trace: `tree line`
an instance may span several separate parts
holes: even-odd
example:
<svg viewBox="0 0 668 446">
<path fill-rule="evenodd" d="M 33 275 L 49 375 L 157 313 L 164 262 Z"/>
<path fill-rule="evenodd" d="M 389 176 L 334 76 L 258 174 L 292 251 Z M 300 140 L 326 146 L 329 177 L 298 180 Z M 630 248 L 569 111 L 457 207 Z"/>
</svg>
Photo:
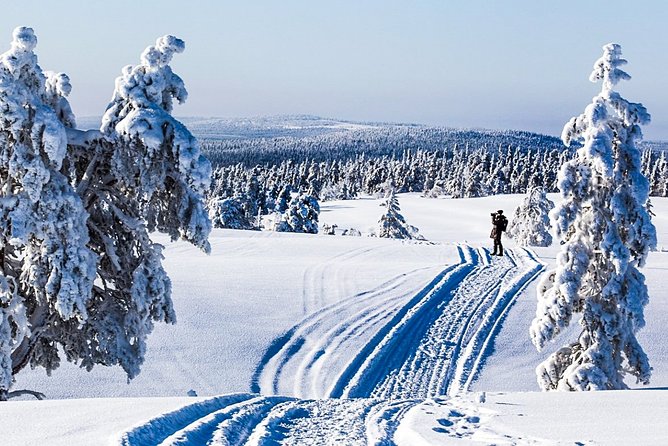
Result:
<svg viewBox="0 0 668 446">
<path fill-rule="evenodd" d="M 456 145 L 449 149 L 435 151 L 426 149 L 406 150 L 398 157 L 387 155 L 372 157 L 364 152 L 346 160 L 338 159 L 320 161 L 313 159 L 300 161 L 284 160 L 278 163 L 248 167 L 242 163 L 217 167 L 214 171 L 212 186 L 209 198 L 210 203 L 229 198 L 235 198 L 245 210 L 249 218 L 261 214 L 265 214 L 285 205 L 290 193 L 303 192 L 321 201 L 340 199 L 353 199 L 361 194 L 384 195 L 392 190 L 398 193 L 419 192 L 431 197 L 448 196 L 455 198 L 470 198 L 501 194 L 525 193 L 533 187 L 541 186 L 548 192 L 558 192 L 558 168 L 573 157 L 574 149 L 525 149 L 510 146 L 491 150 L 485 147 L 473 149 Z M 645 149 L 641 158 L 642 171 L 649 180 L 651 196 L 668 196 L 668 160 L 664 151 Z"/>
</svg>

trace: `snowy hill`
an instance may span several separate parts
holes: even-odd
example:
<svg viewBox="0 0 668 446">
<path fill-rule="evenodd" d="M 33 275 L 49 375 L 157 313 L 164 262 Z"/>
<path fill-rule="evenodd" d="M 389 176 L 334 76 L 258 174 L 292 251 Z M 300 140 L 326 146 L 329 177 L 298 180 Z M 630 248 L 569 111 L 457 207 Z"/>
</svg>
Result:
<svg viewBox="0 0 668 446">
<path fill-rule="evenodd" d="M 297 162 L 308 159 L 317 161 L 347 159 L 363 153 L 368 157 L 389 156 L 400 157 L 405 151 L 422 149 L 433 152 L 457 148 L 473 150 L 480 149 L 494 151 L 509 148 L 524 150 L 564 150 L 559 138 L 522 131 L 470 129 L 458 129 L 410 124 L 360 123 L 307 116 L 285 117 L 228 120 L 216 118 L 209 119 L 187 118 L 188 126 L 201 141 L 204 151 L 214 166 L 242 163 L 247 166 L 275 164 L 287 159 Z"/>
<path fill-rule="evenodd" d="M 275 116 L 248 118 L 216 118 L 188 117 L 180 118 L 198 138 L 210 140 L 241 139 L 290 137 L 297 138 L 314 137 L 326 134 L 340 132 L 381 127 L 388 124 L 378 123 L 366 123 L 332 119 L 308 115 L 287 115 L 283 116 Z"/>
<path fill-rule="evenodd" d="M 553 136 L 541 135 L 529 132 L 508 130 L 504 131 L 477 129 L 458 129 L 407 123 L 362 122 L 327 118 L 310 115 L 281 115 L 249 118 L 192 117 L 178 117 L 179 120 L 187 125 L 190 131 L 208 147 L 213 148 L 221 144 L 225 148 L 230 149 L 245 144 L 260 144 L 259 142 L 243 143 L 242 140 L 262 140 L 278 138 L 286 145 L 293 140 L 306 138 L 311 139 L 316 138 L 335 139 L 343 134 L 357 135 L 359 137 L 370 136 L 382 129 L 402 129 L 406 132 L 423 131 L 425 139 L 420 147 L 424 149 L 426 144 L 431 144 L 429 133 L 438 132 L 448 133 L 448 142 L 464 147 L 468 144 L 474 147 L 485 143 L 490 147 L 506 147 L 508 143 L 514 146 L 523 146 L 529 148 L 563 148 L 559 139 Z M 96 116 L 77 117 L 77 127 L 83 129 L 99 128 L 101 118 Z M 640 147 L 658 151 L 668 150 L 668 141 L 642 141 Z M 500 138 L 511 138 L 505 142 Z M 411 144 L 410 148 L 414 148 L 415 144 Z M 224 143 L 219 141 L 232 140 Z"/>
<path fill-rule="evenodd" d="M 244 118 L 198 117 L 178 117 L 180 121 L 187 125 L 190 131 L 198 138 L 204 140 L 246 139 L 288 137 L 298 138 L 313 137 L 330 133 L 381 127 L 392 124 L 378 123 L 369 123 L 332 119 L 309 115 L 281 115 Z M 89 116 L 77 118 L 78 127 L 83 129 L 98 128 L 101 117 Z M 407 126 L 413 126 L 410 124 L 401 124 Z"/>
<path fill-rule="evenodd" d="M 325 118 L 307 115 L 280 116 L 249 118 L 184 117 L 179 118 L 200 141 L 207 156 L 215 166 L 235 164 L 240 162 L 250 166 L 257 164 L 274 164 L 286 159 L 297 161 L 308 159 L 321 160 L 344 159 L 363 153 L 369 156 L 394 155 L 400 157 L 404 151 L 417 149 L 436 151 L 457 147 L 470 149 L 485 148 L 496 150 L 509 147 L 525 149 L 564 150 L 559 138 L 529 132 L 508 130 L 460 129 L 401 123 L 358 122 Z M 99 127 L 99 117 L 80 117 L 77 121 L 79 127 L 83 129 Z"/>
<path fill-rule="evenodd" d="M 127 385 L 121 370 L 97 367 L 90 374 L 66 363 L 49 378 L 38 370 L 19 374 L 16 387 L 46 392 L 49 401 L 12 401 L 0 406 L 0 419 L 10 421 L 4 433 L 10 444 L 95 444 L 122 440 L 127 444 L 156 444 L 158 439 L 169 439 L 165 444 L 246 444 L 235 440 L 249 439 L 249 444 L 307 444 L 309 438 L 331 438 L 330 444 L 384 444 L 385 440 L 405 445 L 448 444 L 457 441 L 505 444 L 531 444 L 558 441 L 562 444 L 666 444 L 666 433 L 659 415 L 668 409 L 668 347 L 663 334 L 668 305 L 662 274 L 668 266 L 668 199 L 654 199 L 660 251 L 651 255 L 646 269 L 651 299 L 646 311 L 647 325 L 639 337 L 654 368 L 652 390 L 579 394 L 546 394 L 538 392 L 533 369 L 549 352 L 537 353 L 528 338 L 528 325 L 535 311 L 535 281 L 530 282 L 542 263 L 552 263 L 557 247 L 538 249 L 538 259 L 507 241 L 509 256 L 490 259 L 484 248 L 489 245 L 489 210 L 513 209 L 523 197 L 515 195 L 459 200 L 421 198 L 414 194 L 399 195 L 403 214 L 409 223 L 417 226 L 429 242 L 409 242 L 372 238 L 219 230 L 213 232 L 211 257 L 183 243 L 168 244 L 165 263 L 173 282 L 178 324 L 158 327 L 149 338 L 149 350 L 141 375 Z M 320 221 L 368 232 L 383 211 L 376 199 L 324 203 Z M 336 395 L 374 397 L 382 399 L 328 400 L 312 399 Z M 345 442 L 333 443 L 342 428 L 347 434 Z M 201 398 L 186 397 L 192 388 Z M 454 398 L 428 398 L 445 393 Z M 632 422 L 638 431 L 623 428 Z"/>
</svg>

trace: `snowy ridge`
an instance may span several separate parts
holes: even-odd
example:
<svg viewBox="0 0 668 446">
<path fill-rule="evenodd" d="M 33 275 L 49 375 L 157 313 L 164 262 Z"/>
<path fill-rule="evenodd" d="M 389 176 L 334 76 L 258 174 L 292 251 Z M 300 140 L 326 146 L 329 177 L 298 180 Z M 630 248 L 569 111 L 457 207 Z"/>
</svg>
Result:
<svg viewBox="0 0 668 446">
<path fill-rule="evenodd" d="M 183 428 L 215 411 L 230 405 L 252 398 L 252 395 L 244 394 L 236 394 L 212 398 L 188 405 L 169 413 L 163 414 L 131 429 L 119 435 L 117 439 L 112 440 L 111 444 L 116 444 L 125 446 L 138 445 L 160 444 L 171 435 Z"/>
<path fill-rule="evenodd" d="M 112 440 L 110 444 L 127 446 L 160 445 L 213 445 L 236 446 L 303 445 L 307 444 L 361 446 L 409 446 L 439 444 L 448 444 L 459 439 L 482 442 L 488 444 L 545 444 L 544 441 L 526 436 L 521 437 L 506 433 L 506 427 L 494 425 L 495 411 L 477 406 L 473 393 L 456 397 L 423 400 L 381 400 L 368 398 L 305 400 L 277 397 L 264 397 L 257 395 L 236 395 L 242 399 L 235 403 L 233 398 L 228 398 L 230 405 L 219 409 L 213 404 L 195 403 L 152 420 L 146 426 L 151 428 L 142 432 L 137 428 L 121 437 Z M 212 411 L 180 429 L 176 428 L 174 415 L 201 413 L 206 407 Z"/>
<path fill-rule="evenodd" d="M 283 397 L 268 397 L 246 394 L 215 398 L 188 405 L 178 410 L 155 418 L 113 439 L 110 444 L 128 446 L 155 445 L 256 445 L 274 445 L 283 440 L 287 440 L 288 444 L 304 444 L 318 439 L 326 444 L 371 445 L 393 444 L 392 438 L 404 414 L 418 403 L 414 401 L 397 401 L 387 402 L 369 399 L 346 400 L 342 399 L 316 400 L 301 400 Z"/>
<path fill-rule="evenodd" d="M 278 397 L 257 397 L 224 407 L 197 420 L 166 438 L 160 445 L 171 446 L 197 444 L 206 444 L 215 436 L 221 439 L 235 438 L 240 441 L 243 436 L 243 432 L 250 433 L 245 427 L 261 419 L 275 406 L 288 400 L 290 398 Z"/>
</svg>

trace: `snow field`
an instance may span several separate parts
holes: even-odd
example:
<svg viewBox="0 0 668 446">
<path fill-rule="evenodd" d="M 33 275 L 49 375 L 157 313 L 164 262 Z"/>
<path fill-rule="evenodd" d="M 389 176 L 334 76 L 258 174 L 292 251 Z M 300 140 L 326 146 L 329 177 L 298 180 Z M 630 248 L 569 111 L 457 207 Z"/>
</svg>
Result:
<svg viewBox="0 0 668 446">
<path fill-rule="evenodd" d="M 147 358 L 140 375 L 128 384 L 124 373 L 118 368 L 97 367 L 88 373 L 69 363 L 63 363 L 49 379 L 42 370 L 27 370 L 18 376 L 16 388 L 41 389 L 49 398 L 185 396 L 191 388 L 202 396 L 236 392 L 249 392 L 252 376 L 270 344 L 299 321 L 320 309 L 360 294 L 371 292 L 386 282 L 394 280 L 399 286 L 385 295 L 395 294 L 396 299 L 408 299 L 432 280 L 444 265 L 457 262 L 459 258 L 455 245 L 412 244 L 366 237 L 347 237 L 224 230 L 214 230 L 211 240 L 212 254 L 208 256 L 184 243 L 171 244 L 165 239 L 165 266 L 172 280 L 177 321 L 175 325 L 158 324 L 148 339 Z"/>
<path fill-rule="evenodd" d="M 11 402 L 0 407 L 0 420 L 12 420 L 6 434 L 18 444 L 95 444 L 91 439 L 112 438 L 116 443 L 152 425 L 160 431 L 159 437 L 176 444 L 324 444 L 315 440 L 331 439 L 330 444 L 451 444 L 458 441 L 503 444 L 666 444 L 668 440 L 661 416 L 668 408 L 662 387 L 668 387 L 668 356 L 663 336 L 668 300 L 662 285 L 668 261 L 666 252 L 651 253 L 646 270 L 651 301 L 646 310 L 647 327 L 638 336 L 654 368 L 653 390 L 584 394 L 504 393 L 508 391 L 537 390 L 533 369 L 549 352 L 537 353 L 528 338 L 528 324 L 535 311 L 534 282 L 529 282 L 541 265 L 504 238 L 510 256 L 490 259 L 484 250 L 465 248 L 472 266 L 437 314 L 404 325 L 427 335 L 452 302 L 473 300 L 481 311 L 470 308 L 449 322 L 469 322 L 456 330 L 462 343 L 450 375 L 463 389 L 467 386 L 476 393 L 461 393 L 451 398 L 415 399 L 298 400 L 291 396 L 325 396 L 353 354 L 359 354 L 366 345 L 372 353 L 384 338 L 411 359 L 397 363 L 428 365 L 429 360 L 417 360 L 386 328 L 396 315 L 408 316 L 412 298 L 425 297 L 451 270 L 467 263 L 455 244 L 467 241 L 468 246 L 489 246 L 489 212 L 502 208 L 508 213 L 521 201 L 522 195 L 461 200 L 425 199 L 412 194 L 399 196 L 404 217 L 429 240 L 440 244 L 402 242 L 361 237 L 259 233 L 240 231 L 213 231 L 211 256 L 202 255 L 183 243 L 168 245 L 165 264 L 173 280 L 177 325 L 157 328 L 151 337 L 143 374 L 127 386 L 122 374 L 98 367 L 90 374 L 66 364 L 48 380 L 38 371 L 21 374 L 17 387 L 44 391 L 48 397 L 146 395 L 183 395 L 193 387 L 201 396 L 250 391 L 253 383 L 264 393 L 284 393 L 279 397 L 248 394 L 222 396 L 218 405 L 177 409 L 179 405 L 211 400 L 198 398 L 152 399 L 51 400 L 44 402 Z M 382 210 L 375 199 L 324 203 L 320 221 L 362 229 L 374 226 Z M 660 248 L 668 243 L 668 200 L 654 199 Z M 558 247 L 536 249 L 540 261 L 550 266 Z M 379 380 L 360 378 L 363 387 L 372 392 Z M 414 336 L 412 342 L 426 359 L 429 351 Z M 168 415 L 182 411 L 195 414 L 176 421 Z M 110 422 L 99 423 L 110 409 L 118 411 Z M 283 345 L 296 345 L 288 355 Z M 407 372 L 428 369 L 406 366 Z M 486 402 L 480 402 L 481 391 L 486 391 Z"/>
</svg>

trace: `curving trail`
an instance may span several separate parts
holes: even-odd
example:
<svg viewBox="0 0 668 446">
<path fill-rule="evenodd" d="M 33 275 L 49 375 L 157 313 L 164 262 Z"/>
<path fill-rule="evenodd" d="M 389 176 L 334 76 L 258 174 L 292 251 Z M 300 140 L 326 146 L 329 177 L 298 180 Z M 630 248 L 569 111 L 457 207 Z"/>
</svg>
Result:
<svg viewBox="0 0 668 446">
<path fill-rule="evenodd" d="M 505 257 L 491 259 L 488 252 L 482 249 L 475 251 L 468 247 L 467 261 L 460 265 L 459 274 L 446 277 L 441 285 L 437 287 L 429 298 L 414 307 L 365 357 L 361 365 L 355 365 L 354 373 L 341 384 L 341 397 L 411 398 L 430 398 L 445 394 L 454 395 L 467 389 L 478 374 L 500 325 L 500 320 L 524 287 L 543 270 L 543 266 L 525 249 L 510 250 Z"/>
<path fill-rule="evenodd" d="M 419 418 L 432 405 L 452 407 L 433 430 L 458 438 L 466 438 L 481 422 L 474 405 L 456 405 L 457 396 L 466 391 L 476 378 L 492 348 L 495 337 L 507 312 L 523 289 L 542 271 L 543 265 L 526 249 L 508 250 L 505 256 L 492 258 L 486 250 L 459 245 L 460 262 L 444 269 L 423 289 L 415 290 L 415 279 L 424 269 L 411 271 L 397 276 L 373 289 L 341 300 L 310 315 L 272 343 L 252 376 L 251 394 L 239 394 L 207 399 L 153 419 L 120 435 L 113 443 L 127 445 L 161 444 L 166 445 L 297 445 L 318 444 L 375 445 L 412 444 L 410 420 Z M 326 269 L 317 267 L 305 274 L 305 308 L 319 303 L 317 298 L 306 296 L 318 294 L 318 278 Z M 340 258 L 359 255 L 362 251 L 351 251 Z M 445 395 L 452 398 L 440 401 L 437 397 Z"/>
<path fill-rule="evenodd" d="M 331 393 L 331 387 L 341 373 L 339 364 L 346 364 L 350 359 L 350 354 L 365 348 L 365 340 L 372 338 L 373 334 L 383 330 L 399 312 L 405 311 L 406 307 L 404 303 L 417 293 L 421 295 L 415 287 L 414 277 L 425 271 L 426 267 L 398 275 L 373 289 L 349 297 L 313 313 L 282 336 L 276 339 L 268 349 L 257 368 L 251 380 L 251 391 L 256 393 L 289 395 L 312 398 L 328 397 Z M 431 287 L 446 272 L 442 272 L 427 288 Z"/>
</svg>

